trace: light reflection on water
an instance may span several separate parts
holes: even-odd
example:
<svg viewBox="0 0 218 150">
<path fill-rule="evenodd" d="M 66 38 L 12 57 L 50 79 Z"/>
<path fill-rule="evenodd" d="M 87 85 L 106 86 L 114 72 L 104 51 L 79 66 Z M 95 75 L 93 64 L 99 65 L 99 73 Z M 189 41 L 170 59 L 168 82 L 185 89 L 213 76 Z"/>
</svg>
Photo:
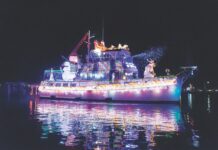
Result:
<svg viewBox="0 0 218 150">
<path fill-rule="evenodd" d="M 101 103 L 75 102 L 39 100 L 36 95 L 28 96 L 28 90 L 13 87 L 6 90 L 0 90 L 0 113 L 1 122 L 0 127 L 0 149 L 34 150 L 43 149 L 61 150 L 98 149 L 138 149 L 161 150 L 172 150 L 177 149 L 182 150 L 186 149 L 193 150 L 199 149 L 204 150 L 212 149 L 210 150 L 218 149 L 218 144 L 217 140 L 218 134 L 218 97 L 217 93 L 195 93 L 183 94 L 180 105 L 157 104 L 123 104 Z"/>
<path fill-rule="evenodd" d="M 99 148 L 102 149 L 114 149 L 149 148 L 155 147 L 156 143 L 155 139 L 159 137 L 164 137 L 181 132 L 185 129 L 179 105 L 165 105 L 143 104 L 122 104 L 100 103 L 77 102 L 41 100 L 37 102 L 37 103 L 34 117 L 42 123 L 42 129 L 41 138 L 45 139 L 49 138 L 49 134 L 56 134 L 61 137 L 59 143 L 71 147 L 80 146 L 87 149 Z"/>
</svg>

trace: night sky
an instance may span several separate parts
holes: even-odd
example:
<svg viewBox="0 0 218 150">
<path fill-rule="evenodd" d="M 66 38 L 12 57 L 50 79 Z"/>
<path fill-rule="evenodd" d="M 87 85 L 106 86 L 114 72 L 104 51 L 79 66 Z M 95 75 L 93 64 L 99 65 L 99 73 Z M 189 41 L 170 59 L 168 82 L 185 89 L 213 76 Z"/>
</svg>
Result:
<svg viewBox="0 0 218 150">
<path fill-rule="evenodd" d="M 155 46 L 165 46 L 166 50 L 165 55 L 159 65 L 160 72 L 166 68 L 170 68 L 175 73 L 180 66 L 187 65 L 197 65 L 199 69 L 197 77 L 203 81 L 206 80 L 216 81 L 218 76 L 217 58 L 218 58 L 218 0 L 184 0 L 180 1 L 172 0 L 144 0 L 138 1 L 134 0 L 116 1 L 109 0 L 107 1 L 101 0 L 97 1 L 89 0 L 85 1 L 81 0 L 25 0 L 0 0 L 0 53 L 1 81 L 25 81 L 38 82 L 42 79 L 43 70 L 52 67 L 59 66 L 63 60 L 60 55 L 67 56 L 86 32 L 90 29 L 95 35 L 97 39 L 101 39 L 102 21 L 104 17 L 105 38 L 105 42 L 108 47 L 112 44 L 116 45 L 119 43 L 128 44 L 133 55 Z"/>
</svg>

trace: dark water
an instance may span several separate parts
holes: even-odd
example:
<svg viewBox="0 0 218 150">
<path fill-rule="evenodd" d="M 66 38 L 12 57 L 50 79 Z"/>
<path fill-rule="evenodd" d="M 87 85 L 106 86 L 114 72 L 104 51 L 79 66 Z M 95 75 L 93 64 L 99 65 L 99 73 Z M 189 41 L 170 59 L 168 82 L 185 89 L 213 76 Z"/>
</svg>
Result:
<svg viewBox="0 0 218 150">
<path fill-rule="evenodd" d="M 3 92 L 0 103 L 0 149 L 5 150 L 39 150 L 61 149 L 67 150 L 78 149 L 97 150 L 118 149 L 126 150 L 130 149 L 161 150 L 172 150 L 177 149 L 182 150 L 209 149 L 214 150 L 218 149 L 218 96 L 214 94 L 184 94 L 182 98 L 182 105 L 166 104 L 132 104 L 81 102 L 59 101 L 40 100 L 36 97 L 28 95 L 29 91 L 26 89 L 22 89 L 15 92 L 10 92 L 10 94 Z"/>
</svg>

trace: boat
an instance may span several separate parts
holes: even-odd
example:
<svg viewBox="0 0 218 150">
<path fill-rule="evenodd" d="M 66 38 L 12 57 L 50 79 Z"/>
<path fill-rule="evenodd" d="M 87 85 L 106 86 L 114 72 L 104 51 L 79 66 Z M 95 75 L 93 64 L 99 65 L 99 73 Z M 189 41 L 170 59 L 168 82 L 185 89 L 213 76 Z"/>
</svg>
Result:
<svg viewBox="0 0 218 150">
<path fill-rule="evenodd" d="M 90 31 L 88 31 L 72 51 L 68 58 L 63 58 L 65 59 L 59 70 L 52 68 L 44 71 L 44 76 L 39 86 L 38 90 L 39 98 L 67 100 L 75 100 L 115 102 L 180 102 L 181 93 L 183 84 L 190 76 L 194 75 L 195 70 L 197 70 L 197 66 L 182 67 L 182 71 L 173 76 L 168 68 L 165 76 L 157 76 L 154 70 L 156 63 L 163 53 L 163 49 L 159 48 L 155 49 L 132 56 L 129 48 L 127 44 L 118 44 L 118 46 L 111 45 L 110 47 L 106 47 L 104 41 L 100 42 L 94 39 L 93 49 L 91 49 L 91 39 L 95 37 L 90 35 Z M 79 57 L 78 50 L 85 42 L 87 45 L 87 53 L 86 57 Z"/>
</svg>

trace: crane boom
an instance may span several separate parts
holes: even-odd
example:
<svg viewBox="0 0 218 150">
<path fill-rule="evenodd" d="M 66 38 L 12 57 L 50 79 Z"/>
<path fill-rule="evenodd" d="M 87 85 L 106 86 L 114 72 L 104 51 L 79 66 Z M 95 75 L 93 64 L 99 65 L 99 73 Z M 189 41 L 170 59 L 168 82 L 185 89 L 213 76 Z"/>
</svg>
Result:
<svg viewBox="0 0 218 150">
<path fill-rule="evenodd" d="M 77 52 L 85 40 L 88 38 L 89 32 L 87 32 L 82 38 L 76 46 L 72 51 L 69 56 L 69 60 L 72 62 L 76 62 L 78 60 L 77 53 Z"/>
<path fill-rule="evenodd" d="M 80 47 L 87 38 L 88 36 L 88 31 L 82 38 L 76 46 L 72 51 L 70 54 L 70 56 L 77 56 L 77 52 Z"/>
</svg>

